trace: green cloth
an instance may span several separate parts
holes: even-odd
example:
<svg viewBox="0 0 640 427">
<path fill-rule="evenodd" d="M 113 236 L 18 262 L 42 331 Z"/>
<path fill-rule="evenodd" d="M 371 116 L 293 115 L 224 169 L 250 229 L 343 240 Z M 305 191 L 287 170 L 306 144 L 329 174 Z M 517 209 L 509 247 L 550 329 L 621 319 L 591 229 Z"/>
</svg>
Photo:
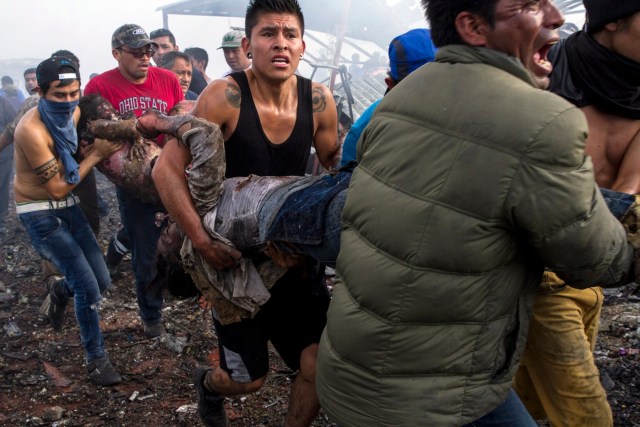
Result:
<svg viewBox="0 0 640 427">
<path fill-rule="evenodd" d="M 355 169 L 343 213 L 344 228 L 337 265 L 336 283 L 318 356 L 317 387 L 321 405 L 333 421 L 346 426 L 459 426 L 483 416 L 505 400 L 524 347 L 533 301 L 545 265 L 550 267 L 570 285 L 582 288 L 590 286 L 606 272 L 619 277 L 630 267 L 632 252 L 620 223 L 610 214 L 595 184 L 591 161 L 584 154 L 587 124 L 582 112 L 554 94 L 535 88 L 530 74 L 517 59 L 489 49 L 458 45 L 440 48 L 435 61 L 410 74 L 384 98 L 358 144 L 359 166 Z"/>
</svg>

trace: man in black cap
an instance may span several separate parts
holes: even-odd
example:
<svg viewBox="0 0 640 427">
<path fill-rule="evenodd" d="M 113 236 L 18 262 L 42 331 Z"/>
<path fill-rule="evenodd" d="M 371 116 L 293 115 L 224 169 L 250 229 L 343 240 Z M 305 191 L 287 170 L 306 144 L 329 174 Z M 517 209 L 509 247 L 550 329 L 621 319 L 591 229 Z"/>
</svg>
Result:
<svg viewBox="0 0 640 427">
<path fill-rule="evenodd" d="M 633 1 L 584 0 L 588 20 L 583 31 L 575 33 L 555 46 L 550 55 L 554 70 L 551 75 L 550 90 L 561 96 L 580 108 L 587 118 L 589 133 L 586 143 L 586 152 L 593 161 L 596 182 L 608 198 L 619 199 L 626 207 L 634 201 L 634 195 L 640 192 L 640 79 L 640 50 L 638 42 L 640 35 L 640 2 Z M 567 286 L 553 272 L 546 272 L 534 308 L 534 314 L 522 363 L 514 384 L 517 392 L 535 419 L 548 418 L 553 426 L 612 426 L 612 415 L 593 356 L 603 298 L 601 287 L 594 287 L 581 290 Z"/>
<path fill-rule="evenodd" d="M 166 114 L 184 98 L 180 85 L 173 72 L 157 67 L 151 66 L 151 59 L 158 46 L 139 25 L 125 24 L 116 30 L 112 37 L 112 54 L 118 63 L 117 67 L 91 79 L 84 90 L 86 95 L 97 93 L 109 101 L 122 116 L 131 115 L 139 116 L 145 109 L 154 108 Z M 121 188 L 116 188 L 123 227 L 128 238 L 132 254 L 133 269 L 136 280 L 136 289 L 138 304 L 145 335 L 149 337 L 159 336 L 164 330 L 161 320 L 162 296 L 160 291 L 151 289 L 148 284 L 155 274 L 155 259 L 156 245 L 161 229 L 154 224 L 157 212 L 165 212 L 161 204 L 143 202 L 133 194 Z"/>
<path fill-rule="evenodd" d="M 77 63 L 69 58 L 51 57 L 37 66 L 38 90 L 41 96 L 37 106 L 25 114 L 15 131 L 15 152 L 16 174 L 14 185 L 16 211 L 35 249 L 42 257 L 55 265 L 65 278 L 52 283 L 48 290 L 51 301 L 48 316 L 52 327 L 57 330 L 62 326 L 68 300 L 73 296 L 82 345 L 84 346 L 89 375 L 94 384 L 111 385 L 121 382 L 121 377 L 113 367 L 105 351 L 103 338 L 100 330 L 98 309 L 102 294 L 111 283 L 97 240 L 78 205 L 79 200 L 72 192 L 94 166 L 117 150 L 121 144 L 97 139 L 90 154 L 78 164 L 74 158 L 78 145 L 76 126 L 80 113 L 77 107 L 80 94 L 80 79 Z"/>
<path fill-rule="evenodd" d="M 74 189 L 74 193 L 80 201 L 79 205 L 90 225 L 96 237 L 100 234 L 100 217 L 95 173 L 91 170 L 87 175 Z M 34 92 L 29 91 L 31 95 L 25 101 L 17 112 L 15 119 L 9 124 L 6 127 L 0 136 L 0 156 L 6 155 L 10 152 L 13 157 L 13 143 L 15 130 L 20 120 L 29 110 L 38 105 L 41 96 L 37 90 L 37 85 L 36 68 L 29 68 L 24 73 L 25 81 L 28 87 L 33 87 Z M 48 282 L 54 282 L 61 279 L 60 273 L 50 262 L 43 260 L 42 266 L 43 274 L 43 278 L 47 287 L 52 286 Z M 68 50 L 62 49 L 54 51 L 50 56 L 54 57 L 68 58 L 79 67 L 81 63 L 74 53 Z M 45 302 L 43 309 L 47 307 Z"/>
</svg>

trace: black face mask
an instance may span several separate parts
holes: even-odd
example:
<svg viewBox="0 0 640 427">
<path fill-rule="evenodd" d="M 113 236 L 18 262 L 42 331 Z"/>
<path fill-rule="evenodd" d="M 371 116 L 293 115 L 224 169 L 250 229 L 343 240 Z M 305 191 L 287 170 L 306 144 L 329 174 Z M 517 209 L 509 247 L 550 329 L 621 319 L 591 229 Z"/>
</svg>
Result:
<svg viewBox="0 0 640 427">
<path fill-rule="evenodd" d="M 604 47 L 585 32 L 578 32 L 566 39 L 564 52 L 567 56 L 569 73 L 576 90 L 581 91 L 583 96 L 579 106 L 593 105 L 603 112 L 632 119 L 640 119 L 640 63 L 623 56 Z"/>
</svg>

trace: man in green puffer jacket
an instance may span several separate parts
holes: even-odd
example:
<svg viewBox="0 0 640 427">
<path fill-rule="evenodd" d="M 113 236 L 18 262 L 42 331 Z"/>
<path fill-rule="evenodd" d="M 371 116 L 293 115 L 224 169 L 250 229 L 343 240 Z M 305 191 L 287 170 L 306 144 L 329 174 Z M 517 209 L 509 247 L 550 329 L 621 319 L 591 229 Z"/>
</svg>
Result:
<svg viewBox="0 0 640 427">
<path fill-rule="evenodd" d="M 513 426 L 535 425 L 512 392 L 511 382 L 524 348 L 534 296 L 546 265 L 571 286 L 582 289 L 597 283 L 612 287 L 632 281 L 634 252 L 621 225 L 609 211 L 594 181 L 592 165 L 584 151 L 588 125 L 579 109 L 545 90 L 551 68 L 546 56 L 564 19 L 551 1 L 499 0 L 461 1 L 423 0 L 434 43 L 440 48 L 435 61 L 412 73 L 383 99 L 357 146 L 359 165 L 353 175 L 343 214 L 344 227 L 337 265 L 337 279 L 318 358 L 317 387 L 321 403 L 331 418 L 342 426 L 440 426 L 481 425 L 486 420 Z M 517 411 L 511 419 L 504 418 L 506 407 Z"/>
</svg>

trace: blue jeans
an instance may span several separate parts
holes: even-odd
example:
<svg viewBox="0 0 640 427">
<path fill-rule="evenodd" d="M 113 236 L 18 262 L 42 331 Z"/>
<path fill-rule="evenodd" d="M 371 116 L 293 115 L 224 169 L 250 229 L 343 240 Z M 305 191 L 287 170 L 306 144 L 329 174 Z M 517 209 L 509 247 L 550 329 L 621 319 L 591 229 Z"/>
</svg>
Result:
<svg viewBox="0 0 640 427">
<path fill-rule="evenodd" d="M 340 237 L 342 229 L 341 218 L 341 213 L 345 203 L 347 194 L 347 190 L 343 190 L 333 198 L 327 206 L 324 223 L 322 241 L 319 245 L 303 244 L 294 244 L 300 252 L 309 256 L 330 267 L 335 267 L 335 263 L 340 249 Z M 286 249 L 281 249 L 286 252 Z"/>
<path fill-rule="evenodd" d="M 633 195 L 619 192 L 611 190 L 604 188 L 600 188 L 601 193 L 610 210 L 614 215 L 617 219 L 621 219 L 632 204 L 634 203 L 635 199 Z"/>
<path fill-rule="evenodd" d="M 162 205 L 144 203 L 134 195 L 116 186 L 120 213 L 124 228 L 129 238 L 132 257 L 132 265 L 136 282 L 136 293 L 140 316 L 144 322 L 151 323 L 161 322 L 161 310 L 163 305 L 162 288 L 153 288 L 149 285 L 156 274 L 156 260 L 157 244 L 162 230 L 155 222 L 157 213 L 166 213 Z"/>
<path fill-rule="evenodd" d="M 80 331 L 81 342 L 85 350 L 87 363 L 105 355 L 104 342 L 99 325 L 98 308 L 102 293 L 110 286 L 110 277 L 100 248 L 93 232 L 80 208 L 76 205 L 67 208 L 45 210 L 25 213 L 18 215 L 33 246 L 42 258 L 51 262 L 65 277 L 64 287 L 69 296 L 73 293 L 76 316 Z"/>
<path fill-rule="evenodd" d="M 538 425 L 533 419 L 528 412 L 513 389 L 510 389 L 506 401 L 489 413 L 478 419 L 463 427 L 537 427 Z"/>
</svg>

